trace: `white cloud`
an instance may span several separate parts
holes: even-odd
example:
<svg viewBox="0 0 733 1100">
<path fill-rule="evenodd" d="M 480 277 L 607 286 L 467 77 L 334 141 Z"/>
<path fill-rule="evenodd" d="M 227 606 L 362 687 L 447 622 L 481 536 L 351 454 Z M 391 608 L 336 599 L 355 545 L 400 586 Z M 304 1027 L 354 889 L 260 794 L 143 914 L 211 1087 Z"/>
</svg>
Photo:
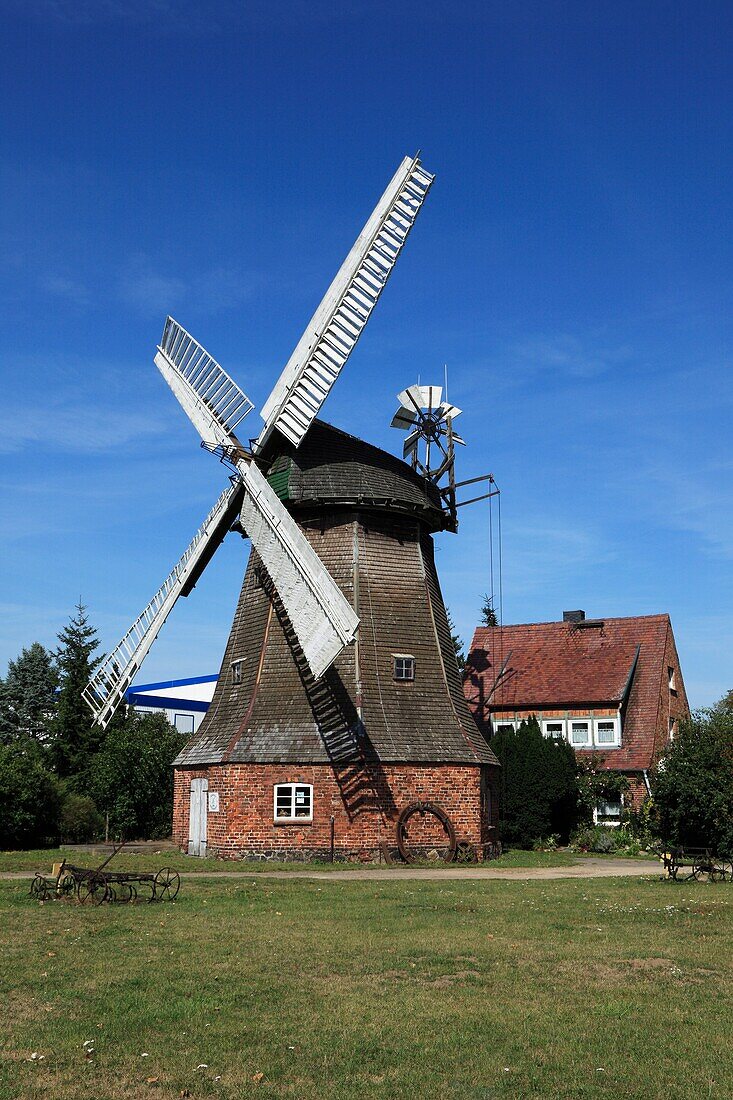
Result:
<svg viewBox="0 0 733 1100">
<path fill-rule="evenodd" d="M 149 256 L 139 255 L 132 258 L 121 278 L 119 288 L 122 299 L 144 314 L 159 315 L 174 312 L 182 307 L 195 308 L 197 312 L 212 313 L 237 306 L 250 296 L 255 286 L 255 279 L 227 266 L 217 266 L 195 274 L 186 279 L 173 274 L 156 270 Z"/>
<path fill-rule="evenodd" d="M 32 407 L 16 407 L 5 405 L 0 411 L 0 453 L 11 453 L 32 448 L 39 450 L 44 454 L 55 448 L 80 454 L 108 452 L 144 439 L 151 439 L 165 430 L 165 421 L 151 412 L 122 409 L 118 407 L 70 400 L 57 400 L 40 405 L 37 401 Z"/>
</svg>

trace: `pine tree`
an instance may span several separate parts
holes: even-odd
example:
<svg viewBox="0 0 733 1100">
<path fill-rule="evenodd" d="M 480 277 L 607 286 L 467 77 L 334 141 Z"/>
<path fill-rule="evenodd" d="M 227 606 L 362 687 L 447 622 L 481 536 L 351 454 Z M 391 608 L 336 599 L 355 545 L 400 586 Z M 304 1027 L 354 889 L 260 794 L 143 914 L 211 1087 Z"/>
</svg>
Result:
<svg viewBox="0 0 733 1100">
<path fill-rule="evenodd" d="M 451 634 L 451 640 L 454 650 L 459 671 L 463 673 L 466 661 L 462 639 L 457 632 L 450 610 L 446 609 L 447 613 L 448 624 Z"/>
<path fill-rule="evenodd" d="M 7 675 L 4 681 L 0 681 L 0 742 L 9 743 L 24 737 L 30 737 L 47 746 L 50 741 L 56 707 L 56 692 L 58 684 L 58 675 L 53 662 L 53 655 L 38 642 L 33 642 L 29 648 L 24 648 L 17 659 L 9 662 Z"/>
<path fill-rule="evenodd" d="M 499 625 L 496 613 L 493 604 L 493 598 L 486 594 L 484 594 L 482 601 L 481 615 L 482 619 L 482 624 L 487 627 L 496 627 Z"/>
<path fill-rule="evenodd" d="M 58 636 L 60 646 L 54 655 L 61 679 L 54 733 L 54 754 L 57 772 L 61 778 L 78 777 L 86 771 L 93 755 L 100 748 L 103 732 L 94 722 L 90 712 L 82 697 L 82 692 L 101 659 L 92 657 L 99 644 L 96 631 L 89 623 L 85 606 L 80 602 L 68 625 Z"/>
</svg>

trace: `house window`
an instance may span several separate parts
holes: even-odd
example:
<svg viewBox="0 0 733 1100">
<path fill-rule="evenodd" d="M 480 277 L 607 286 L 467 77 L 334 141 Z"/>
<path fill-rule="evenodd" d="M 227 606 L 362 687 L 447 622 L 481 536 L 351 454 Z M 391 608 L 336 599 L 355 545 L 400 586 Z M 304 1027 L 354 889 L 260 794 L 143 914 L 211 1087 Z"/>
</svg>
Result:
<svg viewBox="0 0 733 1100">
<path fill-rule="evenodd" d="M 244 660 L 240 658 L 231 663 L 231 678 L 233 684 L 241 684 L 242 680 L 242 673 Z"/>
<path fill-rule="evenodd" d="M 565 735 L 565 722 L 562 720 L 542 720 L 542 732 L 544 737 L 551 738 L 563 739 Z"/>
<path fill-rule="evenodd" d="M 611 747 L 620 745 L 620 723 L 617 717 L 597 719 L 594 722 L 595 740 L 595 744 L 600 747 Z"/>
<path fill-rule="evenodd" d="M 573 720 L 569 722 L 569 737 L 570 743 L 574 746 L 591 746 L 591 736 L 590 721 L 586 720 Z"/>
<path fill-rule="evenodd" d="M 671 717 L 670 717 L 668 721 L 668 733 L 670 741 L 674 740 L 675 735 L 676 731 L 676 719 Z"/>
<path fill-rule="evenodd" d="M 515 722 L 510 720 L 495 720 L 493 722 L 493 731 L 496 735 L 501 732 L 513 731 L 517 728 Z"/>
<path fill-rule="evenodd" d="M 190 714 L 179 713 L 175 713 L 174 718 L 174 725 L 177 730 L 183 733 L 194 733 L 194 716 Z"/>
<path fill-rule="evenodd" d="M 307 784 L 287 783 L 274 786 L 274 817 L 276 821 L 313 821 L 313 786 Z"/>
<path fill-rule="evenodd" d="M 668 681 L 669 689 L 673 694 L 677 694 L 677 689 L 675 671 L 674 667 L 668 666 L 667 670 L 668 674 Z"/>
<path fill-rule="evenodd" d="M 415 678 L 415 659 L 413 655 L 393 655 L 394 665 L 394 679 L 397 681 L 413 681 Z"/>
<path fill-rule="evenodd" d="M 617 799 L 606 800 L 598 802 L 594 811 L 594 819 L 596 823 L 610 825 L 619 825 L 621 820 L 622 810 L 622 803 L 620 795 Z"/>
</svg>

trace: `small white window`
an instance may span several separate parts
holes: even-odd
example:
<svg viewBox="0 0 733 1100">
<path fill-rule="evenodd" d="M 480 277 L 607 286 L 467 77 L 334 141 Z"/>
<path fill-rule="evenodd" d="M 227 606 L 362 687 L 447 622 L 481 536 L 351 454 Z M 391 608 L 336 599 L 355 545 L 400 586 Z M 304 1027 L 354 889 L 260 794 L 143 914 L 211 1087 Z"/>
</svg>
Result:
<svg viewBox="0 0 733 1100">
<path fill-rule="evenodd" d="M 307 784 L 287 783 L 274 786 L 274 817 L 276 821 L 313 821 L 313 786 Z"/>
<path fill-rule="evenodd" d="M 194 733 L 194 718 L 193 714 L 177 713 L 174 716 L 174 725 L 177 730 L 183 733 Z"/>
<path fill-rule="evenodd" d="M 551 738 L 563 739 L 565 735 L 565 722 L 562 720 L 542 720 L 542 732 L 544 737 Z"/>
<path fill-rule="evenodd" d="M 673 666 L 668 666 L 668 683 L 670 692 L 676 695 L 677 688 L 676 683 L 676 679 L 675 670 Z"/>
<path fill-rule="evenodd" d="M 670 741 L 674 740 L 676 732 L 676 719 L 671 717 L 670 717 L 668 721 L 668 732 Z"/>
<path fill-rule="evenodd" d="M 394 663 L 394 679 L 398 681 L 413 681 L 415 678 L 415 660 L 414 656 L 408 655 L 393 655 Z"/>
<path fill-rule="evenodd" d="M 595 731 L 595 742 L 598 747 L 611 747 L 620 745 L 620 736 L 619 719 L 615 717 L 608 718 L 596 719 L 594 723 Z"/>
<path fill-rule="evenodd" d="M 241 658 L 232 662 L 231 667 L 231 679 L 233 684 L 240 684 L 242 681 L 243 659 Z"/>
<path fill-rule="evenodd" d="M 575 746 L 590 746 L 591 742 L 591 733 L 590 722 L 586 720 L 571 720 L 569 723 L 569 735 L 570 743 Z"/>
<path fill-rule="evenodd" d="M 595 822 L 599 824 L 616 825 L 620 824 L 622 812 L 622 802 L 620 797 L 618 798 L 605 801 L 601 801 L 595 806 L 594 816 Z"/>
<path fill-rule="evenodd" d="M 493 719 L 493 730 L 495 734 L 501 732 L 514 731 L 516 728 L 516 724 L 514 721 L 502 719 L 499 720 Z"/>
</svg>

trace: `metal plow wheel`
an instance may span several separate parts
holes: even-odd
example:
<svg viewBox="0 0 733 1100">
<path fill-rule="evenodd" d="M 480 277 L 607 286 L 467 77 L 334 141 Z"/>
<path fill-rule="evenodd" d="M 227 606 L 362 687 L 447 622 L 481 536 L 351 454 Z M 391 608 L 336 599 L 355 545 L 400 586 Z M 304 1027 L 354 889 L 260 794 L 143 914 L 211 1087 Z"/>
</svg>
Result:
<svg viewBox="0 0 733 1100">
<path fill-rule="evenodd" d="M 167 867 L 162 869 L 155 874 L 154 885 L 154 896 L 155 900 L 165 900 L 170 901 L 174 900 L 177 895 L 180 888 L 180 874 L 172 868 Z"/>
<path fill-rule="evenodd" d="M 82 879 L 77 883 L 76 896 L 80 904 L 89 905 L 100 905 L 106 901 L 111 900 L 111 894 L 109 886 L 106 880 L 103 876 L 96 876 L 92 875 Z"/>
<path fill-rule="evenodd" d="M 43 901 L 48 900 L 51 896 L 51 891 L 47 879 L 40 874 L 36 874 L 31 883 L 29 893 L 31 898 L 38 901 Z"/>
</svg>

